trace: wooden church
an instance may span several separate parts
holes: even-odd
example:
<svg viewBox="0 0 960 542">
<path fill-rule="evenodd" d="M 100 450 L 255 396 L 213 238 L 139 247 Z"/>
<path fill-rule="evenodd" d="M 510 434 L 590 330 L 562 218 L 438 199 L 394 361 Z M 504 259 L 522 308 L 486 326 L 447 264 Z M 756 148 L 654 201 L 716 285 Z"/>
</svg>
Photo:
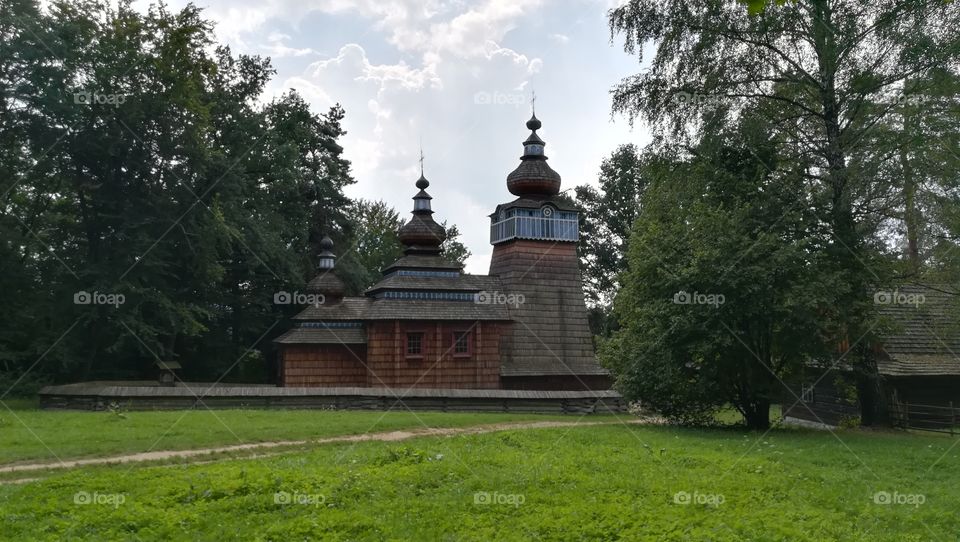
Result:
<svg viewBox="0 0 960 542">
<path fill-rule="evenodd" d="M 293 387 L 354 387 L 472 389 L 599 390 L 610 388 L 610 374 L 597 363 L 589 329 L 576 248 L 579 237 L 578 209 L 558 197 L 562 178 L 547 163 L 544 141 L 536 134 L 542 123 L 534 115 L 526 124 L 531 133 L 525 141 L 520 165 L 507 176 L 507 190 L 517 198 L 498 206 L 490 216 L 490 241 L 494 246 L 489 275 L 464 274 L 462 267 L 441 257 L 445 230 L 434 220 L 427 180 L 423 175 L 417 180 L 412 217 L 398 232 L 404 255 L 384 270 L 383 278 L 360 297 L 344 297 L 344 285 L 336 275 L 332 242 L 326 237 L 321 244 L 318 275 L 308 284 L 308 293 L 323 294 L 324 303 L 309 306 L 293 318 L 296 326 L 276 339 L 280 354 L 280 384 Z"/>
</svg>

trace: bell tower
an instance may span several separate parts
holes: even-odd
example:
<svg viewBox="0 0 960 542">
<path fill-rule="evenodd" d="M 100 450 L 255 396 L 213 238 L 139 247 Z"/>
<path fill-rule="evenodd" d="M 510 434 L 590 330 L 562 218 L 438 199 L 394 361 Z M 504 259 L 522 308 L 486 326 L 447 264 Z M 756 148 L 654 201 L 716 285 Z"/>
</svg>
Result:
<svg viewBox="0 0 960 542">
<path fill-rule="evenodd" d="M 502 296 L 491 296 L 491 303 L 503 299 L 513 301 L 507 305 L 514 323 L 512 335 L 502 340 L 501 384 L 504 388 L 558 390 L 591 389 L 608 389 L 611 383 L 608 372 L 596 362 L 584 298 L 577 251 L 579 210 L 571 199 L 560 193 L 561 176 L 547 164 L 546 145 L 537 132 L 543 125 L 534 112 L 525 125 L 531 132 L 523 143 L 524 150 L 519 166 L 507 175 L 507 190 L 518 198 L 499 205 L 491 215 L 490 240 L 494 246 L 489 275 L 497 275 L 505 291 Z"/>
</svg>

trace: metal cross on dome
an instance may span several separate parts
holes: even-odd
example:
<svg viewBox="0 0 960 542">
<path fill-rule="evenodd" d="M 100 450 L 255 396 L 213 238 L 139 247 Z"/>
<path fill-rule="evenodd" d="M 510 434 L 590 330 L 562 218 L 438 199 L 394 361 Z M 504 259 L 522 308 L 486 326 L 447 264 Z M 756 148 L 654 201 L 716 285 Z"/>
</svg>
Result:
<svg viewBox="0 0 960 542">
<path fill-rule="evenodd" d="M 422 148 L 422 139 L 421 137 L 420 148 L 420 157 L 419 159 L 421 171 L 421 176 L 425 175 L 424 174 L 424 156 Z"/>
</svg>

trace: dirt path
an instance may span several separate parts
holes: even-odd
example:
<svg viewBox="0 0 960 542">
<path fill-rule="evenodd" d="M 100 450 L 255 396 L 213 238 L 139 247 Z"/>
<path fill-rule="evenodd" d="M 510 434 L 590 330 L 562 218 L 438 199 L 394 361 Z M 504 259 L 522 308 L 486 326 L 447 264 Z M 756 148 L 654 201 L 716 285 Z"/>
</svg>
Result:
<svg viewBox="0 0 960 542">
<path fill-rule="evenodd" d="M 515 429 L 533 429 L 618 424 L 622 422 L 568 422 L 545 421 L 541 422 L 519 422 L 448 428 L 429 428 L 413 430 L 406 430 L 328 437 L 319 439 L 264 442 L 185 450 L 154 451 L 96 458 L 68 460 L 55 463 L 36 463 L 12 465 L 0 467 L 0 473 L 28 472 L 55 469 L 68 469 L 92 465 L 101 465 L 159 461 L 178 458 L 190 458 L 212 454 L 248 451 L 261 451 L 275 448 L 347 442 L 380 441 L 385 442 L 400 441 L 416 437 L 465 435 L 487 433 Z M 36 480 L 32 479 L 4 480 L 0 483 L 21 483 Z M 642 419 L 631 418 L 627 423 L 644 423 Z"/>
</svg>

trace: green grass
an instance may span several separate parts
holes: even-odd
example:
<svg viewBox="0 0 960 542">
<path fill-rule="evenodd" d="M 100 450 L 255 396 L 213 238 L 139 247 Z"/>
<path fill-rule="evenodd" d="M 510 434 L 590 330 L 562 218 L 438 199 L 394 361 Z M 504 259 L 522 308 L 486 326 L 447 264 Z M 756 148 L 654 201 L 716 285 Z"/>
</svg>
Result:
<svg viewBox="0 0 960 542">
<path fill-rule="evenodd" d="M 120 415 L 107 412 L 46 411 L 19 404 L 13 405 L 5 403 L 9 409 L 0 404 L 0 465 L 26 461 L 50 461 L 161 450 L 177 450 L 246 443 L 310 439 L 339 435 L 429 427 L 445 427 L 530 420 L 575 419 L 571 417 L 528 414 L 486 414 L 390 411 L 245 410 L 241 409 L 173 411 L 141 411 L 125 412 Z"/>
<path fill-rule="evenodd" d="M 33 484 L 0 486 L 0 534 L 10 540 L 517 540 L 772 540 L 850 541 L 955 540 L 960 527 L 956 506 L 960 499 L 960 446 L 951 450 L 952 440 L 903 434 L 843 431 L 831 433 L 802 430 L 775 430 L 765 435 L 734 430 L 706 430 L 610 425 L 602 426 L 511 431 L 480 435 L 420 438 L 399 443 L 338 444 L 254 460 L 236 460 L 204 465 L 99 467 L 58 474 Z M 923 496 L 923 505 L 875 504 L 876 493 Z M 680 491 L 716 505 L 676 503 Z M 79 491 L 81 500 L 94 493 L 102 504 L 75 504 Z M 303 504 L 276 503 L 277 494 L 288 495 Z M 475 504 L 477 493 L 501 504 Z"/>
</svg>

